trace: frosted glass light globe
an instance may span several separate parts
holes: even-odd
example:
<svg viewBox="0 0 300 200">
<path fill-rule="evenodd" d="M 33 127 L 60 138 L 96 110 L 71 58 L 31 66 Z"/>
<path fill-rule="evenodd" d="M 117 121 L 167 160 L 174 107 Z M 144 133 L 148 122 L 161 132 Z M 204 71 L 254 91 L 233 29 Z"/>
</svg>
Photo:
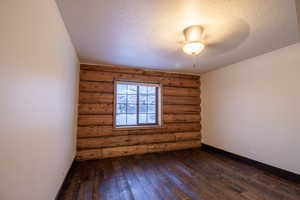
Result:
<svg viewBox="0 0 300 200">
<path fill-rule="evenodd" d="M 184 54 L 185 53 L 189 55 L 197 55 L 204 49 L 205 45 L 200 42 L 189 42 L 191 43 L 186 43 L 183 47 Z"/>
</svg>

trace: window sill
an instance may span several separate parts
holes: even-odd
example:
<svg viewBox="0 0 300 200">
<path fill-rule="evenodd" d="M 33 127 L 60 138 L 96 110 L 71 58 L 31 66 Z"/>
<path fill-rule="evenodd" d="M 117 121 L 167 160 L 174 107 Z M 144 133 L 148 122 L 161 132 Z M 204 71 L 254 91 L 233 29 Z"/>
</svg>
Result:
<svg viewBox="0 0 300 200">
<path fill-rule="evenodd" d="M 162 128 L 162 125 L 146 125 L 144 126 L 128 126 L 114 127 L 114 129 L 123 130 L 130 130 L 141 129 L 145 129 L 158 128 Z"/>
</svg>

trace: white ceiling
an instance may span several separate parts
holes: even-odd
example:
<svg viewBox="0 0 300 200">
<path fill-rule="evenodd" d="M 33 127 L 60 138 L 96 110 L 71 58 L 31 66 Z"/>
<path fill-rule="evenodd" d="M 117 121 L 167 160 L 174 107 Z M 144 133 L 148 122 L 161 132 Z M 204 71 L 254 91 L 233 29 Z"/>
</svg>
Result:
<svg viewBox="0 0 300 200">
<path fill-rule="evenodd" d="M 130 66 L 196 73 L 204 72 L 221 67 L 283 47 L 299 42 L 299 33 L 295 0 L 57 0 L 60 9 L 78 54 L 82 63 L 95 63 Z M 184 28 L 196 24 L 202 25 L 205 30 L 205 42 L 207 46 L 203 52 L 197 57 L 187 56 L 182 51 L 181 35 Z M 192 68 L 195 62 L 197 67 Z"/>
</svg>

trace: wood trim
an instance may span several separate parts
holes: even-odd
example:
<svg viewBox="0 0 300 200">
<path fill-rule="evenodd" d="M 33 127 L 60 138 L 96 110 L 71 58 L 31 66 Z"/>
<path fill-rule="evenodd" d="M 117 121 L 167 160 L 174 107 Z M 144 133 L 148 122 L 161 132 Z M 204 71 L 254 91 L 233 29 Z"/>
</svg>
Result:
<svg viewBox="0 0 300 200">
<path fill-rule="evenodd" d="M 70 180 L 71 176 L 73 176 L 73 173 L 71 173 L 76 171 L 75 168 L 75 162 L 76 162 L 74 158 L 73 160 L 69 169 L 70 170 L 68 170 L 63 182 L 62 182 L 60 187 L 55 197 L 55 200 L 59 200 L 59 198 L 66 189 L 68 187 L 67 180 Z"/>
<path fill-rule="evenodd" d="M 263 163 L 258 161 L 241 156 L 212 146 L 206 144 L 202 144 L 202 150 L 215 152 L 218 153 L 219 153 L 231 158 L 247 164 L 252 166 L 263 170 L 276 176 L 283 178 L 287 180 L 292 181 L 298 184 L 300 184 L 300 174 L 298 174 L 282 169 Z"/>
</svg>

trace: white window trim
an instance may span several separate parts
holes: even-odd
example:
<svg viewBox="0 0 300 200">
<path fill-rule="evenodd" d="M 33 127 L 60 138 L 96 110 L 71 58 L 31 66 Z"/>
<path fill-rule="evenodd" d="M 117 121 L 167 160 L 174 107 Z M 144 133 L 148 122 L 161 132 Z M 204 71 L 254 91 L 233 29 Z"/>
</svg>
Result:
<svg viewBox="0 0 300 200">
<path fill-rule="evenodd" d="M 116 129 L 136 129 L 155 128 L 160 128 L 162 125 L 162 85 L 159 83 L 151 83 L 135 81 L 129 81 L 119 80 L 115 80 L 114 83 L 114 98 L 113 117 L 113 127 Z M 157 112 L 157 124 L 153 124 L 135 125 L 124 125 L 120 126 L 116 125 L 116 115 L 117 97 L 117 84 L 124 84 L 131 85 L 129 84 L 136 85 L 153 86 L 158 87 L 158 92 L 157 96 L 158 100 L 157 99 L 158 105 Z"/>
</svg>

